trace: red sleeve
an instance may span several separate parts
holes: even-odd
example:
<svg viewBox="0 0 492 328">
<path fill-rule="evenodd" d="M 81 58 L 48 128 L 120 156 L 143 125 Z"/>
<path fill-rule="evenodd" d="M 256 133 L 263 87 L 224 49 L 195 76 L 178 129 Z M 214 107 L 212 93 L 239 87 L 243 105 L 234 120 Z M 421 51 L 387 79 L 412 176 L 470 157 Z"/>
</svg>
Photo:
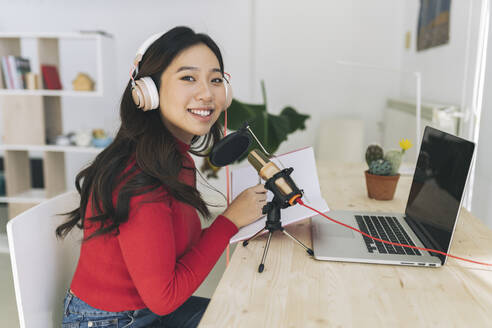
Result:
<svg viewBox="0 0 492 328">
<path fill-rule="evenodd" d="M 160 203 L 142 203 L 130 207 L 129 220 L 125 223 L 120 225 L 119 243 L 126 266 L 142 300 L 151 311 L 159 315 L 164 315 L 172 312 L 185 302 L 201 284 L 222 254 L 230 239 L 238 230 L 236 226 L 224 216 L 218 216 L 211 226 L 203 231 L 198 242 L 180 258 L 176 260 L 176 254 L 172 221 L 172 212 L 168 205 Z"/>
</svg>

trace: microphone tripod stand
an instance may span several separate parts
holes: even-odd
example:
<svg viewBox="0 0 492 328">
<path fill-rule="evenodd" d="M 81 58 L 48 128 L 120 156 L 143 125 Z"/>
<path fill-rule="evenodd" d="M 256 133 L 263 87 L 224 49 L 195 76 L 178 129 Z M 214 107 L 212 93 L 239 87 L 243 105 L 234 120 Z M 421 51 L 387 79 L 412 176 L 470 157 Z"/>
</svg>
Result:
<svg viewBox="0 0 492 328">
<path fill-rule="evenodd" d="M 306 250 L 309 255 L 313 256 L 314 254 L 313 250 L 309 248 L 300 241 L 285 230 L 281 222 L 281 211 L 279 210 L 286 208 L 295 204 L 295 198 L 302 196 L 302 190 L 299 190 L 290 177 L 293 170 L 292 168 L 287 168 L 277 173 L 265 183 L 265 188 L 273 192 L 275 197 L 263 207 L 262 212 L 263 214 L 267 214 L 267 218 L 265 227 L 243 242 L 243 246 L 247 246 L 249 242 L 261 234 L 264 230 L 268 230 L 269 234 L 263 254 L 261 262 L 258 268 L 259 273 L 263 272 L 265 260 L 267 255 L 272 236 L 275 231 L 279 230 Z M 293 191 L 287 195 L 283 194 L 275 183 L 275 181 L 282 178 L 289 184 L 289 185 Z"/>
</svg>

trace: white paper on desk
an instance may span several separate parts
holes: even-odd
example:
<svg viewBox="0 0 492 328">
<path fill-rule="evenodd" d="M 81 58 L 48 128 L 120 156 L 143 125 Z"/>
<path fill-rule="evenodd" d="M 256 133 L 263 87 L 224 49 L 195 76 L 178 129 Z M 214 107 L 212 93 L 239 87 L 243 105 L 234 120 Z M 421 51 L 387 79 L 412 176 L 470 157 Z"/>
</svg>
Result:
<svg viewBox="0 0 492 328">
<path fill-rule="evenodd" d="M 277 156 L 280 161 L 275 158 L 271 159 L 280 169 L 291 167 L 294 169 L 291 176 L 298 188 L 304 191 L 303 201 L 308 205 L 322 212 L 329 211 L 329 207 L 321 195 L 314 154 L 312 147 L 307 147 L 291 152 Z M 232 199 L 234 199 L 244 190 L 259 183 L 259 177 L 258 172 L 249 164 L 246 166 L 231 170 L 231 183 Z M 283 226 L 314 216 L 316 213 L 300 205 L 296 205 L 281 210 L 281 221 Z M 253 223 L 241 228 L 230 240 L 230 244 L 249 238 L 265 227 L 266 216 L 264 216 Z M 269 202 L 273 197 L 273 193 L 268 190 L 267 199 Z"/>
</svg>

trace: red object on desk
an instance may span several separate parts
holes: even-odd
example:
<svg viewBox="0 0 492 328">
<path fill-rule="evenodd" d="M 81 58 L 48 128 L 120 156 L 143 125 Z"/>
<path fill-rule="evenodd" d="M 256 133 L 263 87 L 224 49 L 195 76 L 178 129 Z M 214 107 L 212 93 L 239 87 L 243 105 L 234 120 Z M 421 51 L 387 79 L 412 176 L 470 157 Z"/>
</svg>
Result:
<svg viewBox="0 0 492 328">
<path fill-rule="evenodd" d="M 62 87 L 57 69 L 57 67 L 53 65 L 41 65 L 41 69 L 44 83 L 44 89 L 58 90 L 62 89 Z"/>
</svg>

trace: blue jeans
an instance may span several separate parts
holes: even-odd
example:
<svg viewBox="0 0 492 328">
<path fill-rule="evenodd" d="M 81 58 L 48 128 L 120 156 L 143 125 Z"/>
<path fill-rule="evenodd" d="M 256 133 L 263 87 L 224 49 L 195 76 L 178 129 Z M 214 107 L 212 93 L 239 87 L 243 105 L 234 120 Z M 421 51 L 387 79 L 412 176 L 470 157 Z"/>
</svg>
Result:
<svg viewBox="0 0 492 328">
<path fill-rule="evenodd" d="M 161 316 L 153 313 L 147 308 L 143 309 L 119 312 L 109 312 L 97 309 L 92 307 L 68 291 L 65 297 L 64 304 L 64 315 L 62 324 L 62 328 L 77 328 L 94 327 L 117 328 L 158 327 L 197 327 L 207 307 L 210 300 L 206 298 L 191 296 L 186 302 L 173 312 L 167 315 Z"/>
</svg>

